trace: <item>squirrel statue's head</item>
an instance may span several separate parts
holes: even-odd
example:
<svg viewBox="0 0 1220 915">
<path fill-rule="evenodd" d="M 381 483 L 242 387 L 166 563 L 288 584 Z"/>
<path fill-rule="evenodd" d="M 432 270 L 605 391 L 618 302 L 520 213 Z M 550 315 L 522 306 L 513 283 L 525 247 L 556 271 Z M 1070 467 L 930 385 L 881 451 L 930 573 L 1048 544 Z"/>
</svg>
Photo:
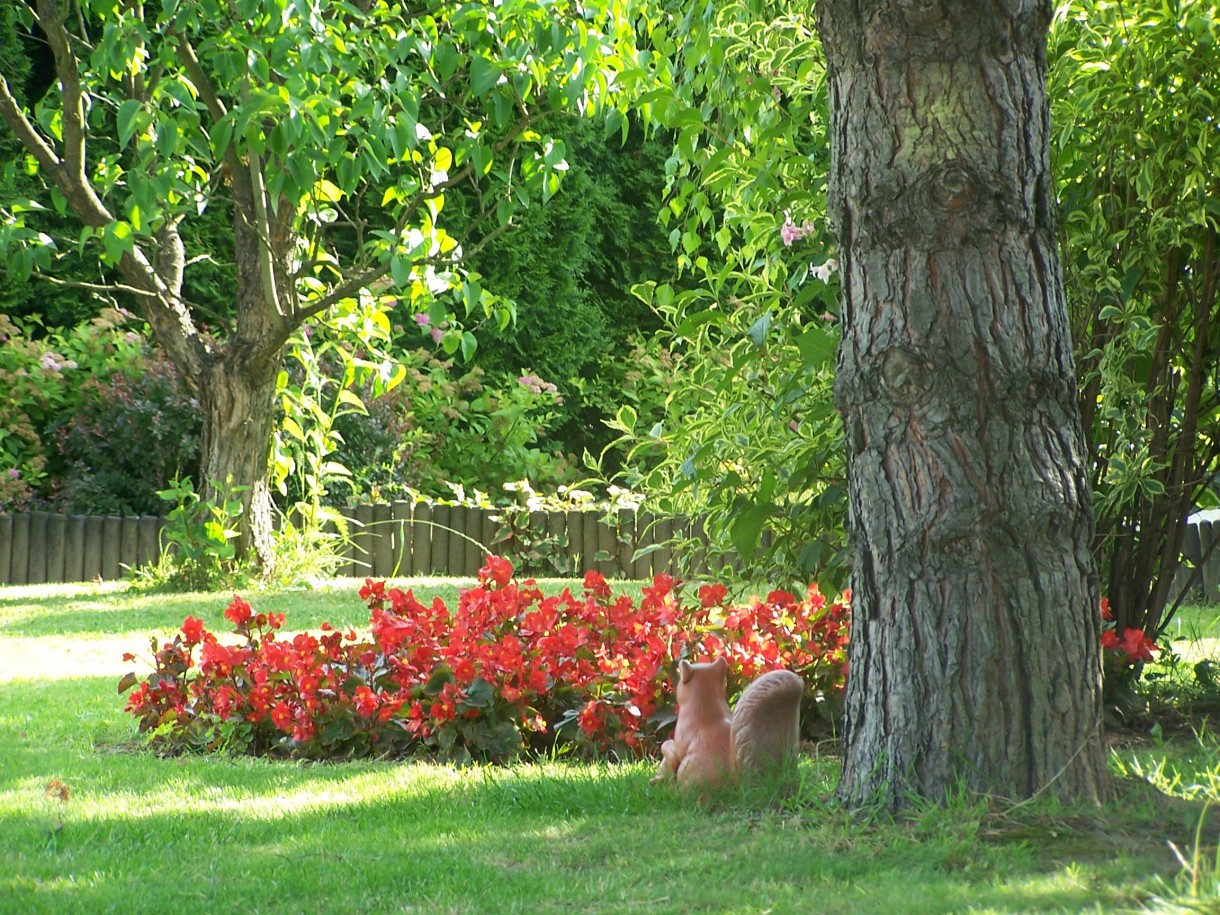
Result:
<svg viewBox="0 0 1220 915">
<path fill-rule="evenodd" d="M 679 675 L 677 687 L 677 704 L 713 700 L 725 701 L 727 686 L 727 663 L 724 657 L 719 657 L 715 661 L 693 664 L 685 660 L 679 661 Z"/>
</svg>

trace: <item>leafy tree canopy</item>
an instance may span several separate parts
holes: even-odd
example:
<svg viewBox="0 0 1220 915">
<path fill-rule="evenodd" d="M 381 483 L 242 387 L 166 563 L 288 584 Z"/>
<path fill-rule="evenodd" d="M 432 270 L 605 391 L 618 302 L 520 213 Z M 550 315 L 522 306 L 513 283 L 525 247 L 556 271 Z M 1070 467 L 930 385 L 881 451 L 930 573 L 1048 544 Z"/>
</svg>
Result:
<svg viewBox="0 0 1220 915">
<path fill-rule="evenodd" d="M 0 220 L 0 255 L 15 275 L 53 274 L 55 258 L 73 247 L 92 251 L 115 272 L 188 384 L 198 389 L 204 413 L 203 472 L 208 483 L 222 482 L 265 492 L 276 372 L 282 348 L 301 324 L 320 315 L 336 317 L 369 347 L 389 339 L 388 307 L 397 304 L 446 324 L 444 350 L 470 355 L 477 344 L 465 318 L 511 320 L 511 312 L 460 266 L 462 259 L 511 225 L 521 207 L 553 196 L 566 165 L 564 144 L 538 130 L 546 117 L 562 110 L 587 115 L 608 101 L 633 39 L 622 2 L 395 3 L 306 0 L 166 0 L 155 6 L 127 0 L 26 0 L 15 7 L 24 28 L 42 31 L 54 60 L 58 87 L 30 107 L 0 77 L 0 116 L 24 147 L 30 166 L 50 188 L 50 207 L 80 224 L 73 239 L 53 238 L 32 218 L 45 204 L 34 197 L 9 201 Z M 234 304 L 232 320 L 206 328 L 207 310 L 189 298 L 185 275 L 200 263 L 183 227 L 215 207 L 228 208 L 233 226 Z M 452 221 L 444 213 L 447 192 L 462 185 L 478 206 Z"/>
</svg>

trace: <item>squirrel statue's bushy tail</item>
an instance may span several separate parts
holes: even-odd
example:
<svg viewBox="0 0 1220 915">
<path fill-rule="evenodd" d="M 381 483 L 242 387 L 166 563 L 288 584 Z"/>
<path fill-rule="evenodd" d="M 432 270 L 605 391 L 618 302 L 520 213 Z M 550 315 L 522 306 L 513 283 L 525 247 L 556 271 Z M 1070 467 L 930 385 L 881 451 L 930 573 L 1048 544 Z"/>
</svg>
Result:
<svg viewBox="0 0 1220 915">
<path fill-rule="evenodd" d="M 799 719 L 801 699 L 804 691 L 804 682 L 797 674 L 786 670 L 776 670 L 759 676 L 742 693 L 733 712 L 731 728 L 731 762 L 735 771 L 757 774 L 777 772 L 785 766 L 794 762 L 799 743 Z"/>
</svg>

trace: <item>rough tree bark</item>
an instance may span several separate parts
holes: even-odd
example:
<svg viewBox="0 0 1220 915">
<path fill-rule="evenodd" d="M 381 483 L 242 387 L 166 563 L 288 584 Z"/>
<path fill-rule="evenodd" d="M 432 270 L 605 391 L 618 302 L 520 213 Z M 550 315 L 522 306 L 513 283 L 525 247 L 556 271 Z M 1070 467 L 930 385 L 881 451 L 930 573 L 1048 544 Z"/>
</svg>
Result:
<svg viewBox="0 0 1220 915">
<path fill-rule="evenodd" d="M 853 614 L 841 798 L 851 804 L 877 801 L 900 807 L 913 796 L 940 800 L 958 786 L 1018 799 L 1049 791 L 1068 799 L 1097 801 L 1106 791 L 1101 724 L 1098 582 L 1091 547 L 1093 521 L 1056 236 L 1045 83 L 1049 0 L 903 2 L 892 0 L 821 0 L 817 10 L 829 77 L 832 135 L 831 213 L 840 246 L 843 332 L 835 391 L 847 436 L 853 576 Z"/>
</svg>

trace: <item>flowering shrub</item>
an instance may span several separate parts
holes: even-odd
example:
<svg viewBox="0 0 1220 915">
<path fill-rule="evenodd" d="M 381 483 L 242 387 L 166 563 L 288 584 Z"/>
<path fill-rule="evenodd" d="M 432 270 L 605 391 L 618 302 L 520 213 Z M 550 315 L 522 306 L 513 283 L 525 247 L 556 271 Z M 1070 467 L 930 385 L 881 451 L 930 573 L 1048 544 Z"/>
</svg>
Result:
<svg viewBox="0 0 1220 915">
<path fill-rule="evenodd" d="M 371 611 L 369 637 L 322 626 L 321 634 L 282 635 L 283 615 L 258 613 L 238 596 L 225 612 L 239 640 L 234 645 L 221 641 L 191 616 L 171 642 L 153 643 L 154 671 L 141 683 L 130 673 L 119 683 L 120 693 L 135 687 L 125 706 L 154 745 L 168 751 L 199 749 L 316 758 L 407 754 L 423 750 L 448 759 L 504 760 L 559 745 L 586 754 L 640 755 L 656 748 L 662 730 L 673 721 L 672 667 L 678 659 L 703 660 L 722 654 L 729 658 L 732 693 L 766 670 L 785 667 L 805 677 L 809 701 L 842 689 L 848 621 L 848 600 L 830 602 L 812 585 L 803 600 L 780 590 L 742 606 L 725 607 L 727 591 L 721 584 L 700 587 L 697 601 L 685 601 L 680 581 L 658 574 L 637 605 L 629 596 L 615 596 L 600 573 L 586 573 L 582 595 L 544 595 L 533 580 L 515 581 L 510 561 L 492 556 L 452 611 L 439 597 L 426 605 L 407 592 L 368 579 L 359 594 Z"/>
<path fill-rule="evenodd" d="M 16 319 L 0 314 L 0 401 L 0 512 L 24 511 L 50 500 L 67 500 L 71 509 L 80 510 L 67 498 L 72 487 L 71 475 L 98 465 L 97 454 L 83 454 L 61 450 L 66 429 L 74 423 L 100 423 L 112 448 L 127 440 L 126 430 L 100 420 L 94 389 L 104 378 L 141 378 L 148 370 L 148 354 L 143 337 L 129 328 L 133 317 L 120 309 L 104 309 L 95 319 L 71 329 L 47 328 L 35 317 Z M 135 424 L 145 437 L 130 446 L 140 468 L 146 469 L 151 456 L 147 446 L 153 435 L 145 422 Z M 151 495 L 154 485 L 147 485 L 144 490 Z"/>
<path fill-rule="evenodd" d="M 1160 650 L 1153 640 L 1142 630 L 1137 628 L 1126 628 L 1121 635 L 1117 631 L 1115 619 L 1107 598 L 1101 598 L 1100 609 L 1103 621 L 1103 629 L 1101 639 L 1107 673 L 1118 674 L 1138 664 L 1150 662 L 1154 659 L 1152 653 Z"/>
</svg>

